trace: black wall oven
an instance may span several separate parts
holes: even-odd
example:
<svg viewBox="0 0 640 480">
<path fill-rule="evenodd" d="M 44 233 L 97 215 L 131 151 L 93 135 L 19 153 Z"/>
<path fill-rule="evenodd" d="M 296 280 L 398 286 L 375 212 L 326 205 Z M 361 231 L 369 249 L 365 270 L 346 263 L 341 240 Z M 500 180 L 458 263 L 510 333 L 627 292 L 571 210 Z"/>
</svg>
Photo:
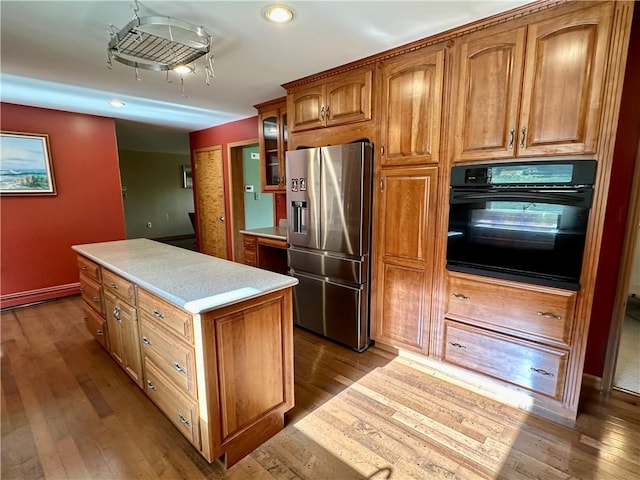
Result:
<svg viewBox="0 0 640 480">
<path fill-rule="evenodd" d="M 559 160 L 475 165 L 452 167 L 447 258 L 447 268 L 451 270 L 574 290 L 578 290 L 590 208 L 592 201 L 596 162 L 591 160 Z"/>
</svg>

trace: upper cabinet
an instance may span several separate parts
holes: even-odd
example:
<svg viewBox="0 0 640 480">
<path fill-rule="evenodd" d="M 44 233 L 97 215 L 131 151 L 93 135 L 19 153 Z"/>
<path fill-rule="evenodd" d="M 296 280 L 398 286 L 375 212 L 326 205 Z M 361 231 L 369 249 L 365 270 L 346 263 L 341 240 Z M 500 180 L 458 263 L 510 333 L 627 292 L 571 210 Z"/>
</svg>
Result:
<svg viewBox="0 0 640 480">
<path fill-rule="evenodd" d="M 287 109 L 291 117 L 291 131 L 295 132 L 370 120 L 372 115 L 372 88 L 373 66 L 366 66 L 345 73 L 322 79 L 311 84 L 292 88 L 287 97 Z"/>
<path fill-rule="evenodd" d="M 507 158 L 530 156 L 592 153 L 596 151 L 603 83 L 611 24 L 612 4 L 601 4 L 594 7 L 556 17 L 509 31 L 471 34 L 460 44 L 453 77 L 458 79 L 457 102 L 454 124 L 454 161 Z"/>
<path fill-rule="evenodd" d="M 254 106 L 259 110 L 258 120 L 259 124 L 259 140 L 261 175 L 262 192 L 285 191 L 286 186 L 285 173 L 285 157 L 287 148 L 288 134 L 286 102 L 285 98 Z"/>
<path fill-rule="evenodd" d="M 443 87 L 444 53 L 442 49 L 434 50 L 421 49 L 416 51 L 398 56 L 381 62 L 381 104 L 380 113 L 381 127 L 380 134 L 381 144 L 380 149 L 382 166 L 418 164 L 439 161 L 439 149 Z"/>
</svg>

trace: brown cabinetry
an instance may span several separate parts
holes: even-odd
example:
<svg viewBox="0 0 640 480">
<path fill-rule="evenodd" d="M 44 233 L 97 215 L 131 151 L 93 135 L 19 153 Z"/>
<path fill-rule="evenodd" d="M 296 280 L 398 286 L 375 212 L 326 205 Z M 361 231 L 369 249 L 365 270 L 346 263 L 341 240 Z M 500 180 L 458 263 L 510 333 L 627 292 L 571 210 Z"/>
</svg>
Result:
<svg viewBox="0 0 640 480">
<path fill-rule="evenodd" d="M 90 332 L 103 348 L 108 349 L 108 344 L 107 327 L 104 317 L 105 310 L 104 303 L 103 288 L 101 282 L 102 277 L 101 266 L 82 256 L 77 256 L 77 263 L 79 271 L 80 289 L 84 304 L 84 317 L 87 328 Z"/>
<path fill-rule="evenodd" d="M 317 81 L 312 84 L 292 88 L 287 97 L 287 110 L 289 114 L 291 131 L 296 132 L 318 128 L 340 125 L 370 120 L 372 116 L 372 96 L 373 66 L 366 66 Z"/>
<path fill-rule="evenodd" d="M 559 16 L 511 30 L 485 31 L 470 35 L 462 41 L 457 52 L 458 60 L 453 76 L 458 80 L 454 127 L 454 161 L 507 158 L 529 156 L 594 153 L 596 149 L 612 10 L 612 4 L 599 4 L 593 7 Z"/>
<path fill-rule="evenodd" d="M 403 347 L 427 354 L 430 318 L 434 246 L 435 240 L 434 230 L 436 205 L 437 167 L 395 168 L 382 170 L 377 202 L 379 206 L 375 261 L 377 276 L 375 295 L 375 307 L 373 312 L 374 326 L 373 339 L 395 347 Z"/>
<path fill-rule="evenodd" d="M 282 98 L 275 101 L 268 102 L 254 106 L 258 110 L 260 159 L 261 173 L 261 186 L 263 192 L 286 191 L 286 182 L 285 175 L 286 171 L 285 162 L 285 152 L 287 151 L 288 133 L 286 99 Z"/>
<path fill-rule="evenodd" d="M 244 264 L 280 273 L 286 273 L 288 268 L 287 253 L 288 244 L 285 240 L 255 235 L 243 234 L 244 258 Z"/>
<path fill-rule="evenodd" d="M 425 49 L 397 56 L 381 62 L 381 97 L 380 120 L 381 162 L 382 166 L 430 163 L 439 162 L 440 128 L 441 124 L 444 69 L 444 53 L 442 49 Z"/>
</svg>

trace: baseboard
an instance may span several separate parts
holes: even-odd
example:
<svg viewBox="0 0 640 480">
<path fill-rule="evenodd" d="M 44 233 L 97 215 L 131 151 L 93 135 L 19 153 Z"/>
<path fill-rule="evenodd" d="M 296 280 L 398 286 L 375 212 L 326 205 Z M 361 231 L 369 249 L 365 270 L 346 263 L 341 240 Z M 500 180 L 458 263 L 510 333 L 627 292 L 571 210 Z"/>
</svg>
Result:
<svg viewBox="0 0 640 480">
<path fill-rule="evenodd" d="M 76 282 L 69 284 L 61 285 L 26 291 L 3 295 L 0 296 L 0 308 L 2 309 L 54 299 L 67 296 L 80 294 L 80 283 Z"/>
</svg>

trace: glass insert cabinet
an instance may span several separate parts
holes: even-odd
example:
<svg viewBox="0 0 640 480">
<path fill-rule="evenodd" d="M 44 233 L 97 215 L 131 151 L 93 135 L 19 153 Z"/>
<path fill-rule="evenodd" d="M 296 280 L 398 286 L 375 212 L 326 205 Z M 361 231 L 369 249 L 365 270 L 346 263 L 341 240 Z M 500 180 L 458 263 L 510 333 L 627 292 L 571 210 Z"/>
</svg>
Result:
<svg viewBox="0 0 640 480">
<path fill-rule="evenodd" d="M 278 99 L 253 106 L 258 110 L 260 159 L 261 169 L 261 184 L 263 192 L 284 192 L 286 188 L 285 169 L 285 153 L 287 149 L 288 132 L 287 127 L 286 96 Z"/>
</svg>

